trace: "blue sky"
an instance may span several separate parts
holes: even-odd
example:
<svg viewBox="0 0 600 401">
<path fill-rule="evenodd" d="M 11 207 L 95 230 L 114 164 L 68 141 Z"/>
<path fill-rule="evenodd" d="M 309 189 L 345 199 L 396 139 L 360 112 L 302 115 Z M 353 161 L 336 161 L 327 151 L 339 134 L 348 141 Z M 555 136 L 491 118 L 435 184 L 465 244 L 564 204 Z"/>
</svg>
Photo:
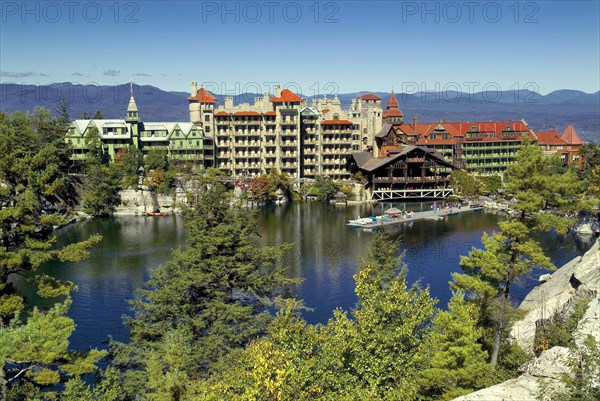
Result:
<svg viewBox="0 0 600 401">
<path fill-rule="evenodd" d="M 591 93 L 600 90 L 600 1 L 429 1 L 228 1 L 76 1 L 70 2 L 56 1 L 24 2 L 3 0 L 0 4 L 0 82 L 34 83 L 72 82 L 105 84 L 126 83 L 132 78 L 138 84 L 150 84 L 170 91 L 188 91 L 193 80 L 216 92 L 272 91 L 273 82 L 279 82 L 306 95 L 354 92 L 362 90 L 408 92 L 427 90 L 457 90 L 477 92 L 487 88 L 535 90 L 544 94 L 560 89 L 575 89 Z"/>
</svg>

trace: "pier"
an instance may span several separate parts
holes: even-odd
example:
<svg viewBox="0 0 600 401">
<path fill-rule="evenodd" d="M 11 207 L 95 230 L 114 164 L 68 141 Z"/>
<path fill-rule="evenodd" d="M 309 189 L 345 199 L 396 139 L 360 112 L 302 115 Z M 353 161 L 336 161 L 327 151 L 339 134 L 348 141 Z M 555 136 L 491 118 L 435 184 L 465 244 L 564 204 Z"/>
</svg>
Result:
<svg viewBox="0 0 600 401">
<path fill-rule="evenodd" d="M 441 209 L 428 211 L 414 212 L 410 215 L 402 215 L 401 213 L 391 214 L 385 214 L 381 216 L 376 216 L 376 222 L 367 223 L 366 221 L 373 218 L 367 217 L 349 221 L 346 226 L 361 228 L 376 228 L 384 226 L 406 223 L 422 220 L 440 220 L 446 217 L 463 213 L 476 211 L 480 211 L 484 208 L 479 205 L 466 205 L 468 206 L 455 207 L 447 209 Z M 366 223 L 361 223 L 362 220 Z"/>
</svg>

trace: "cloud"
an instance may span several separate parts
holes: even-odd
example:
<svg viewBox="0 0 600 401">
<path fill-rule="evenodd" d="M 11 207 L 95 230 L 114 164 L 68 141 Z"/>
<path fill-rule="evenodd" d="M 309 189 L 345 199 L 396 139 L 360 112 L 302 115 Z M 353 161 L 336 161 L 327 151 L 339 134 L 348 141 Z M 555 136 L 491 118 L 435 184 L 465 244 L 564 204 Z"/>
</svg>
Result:
<svg viewBox="0 0 600 401">
<path fill-rule="evenodd" d="M 74 76 L 81 77 L 84 75 L 78 72 L 75 72 L 70 75 Z"/>
<path fill-rule="evenodd" d="M 136 73 L 134 74 L 133 75 L 133 76 L 146 77 L 151 77 L 152 75 L 144 73 Z"/>
<path fill-rule="evenodd" d="M 159 75 L 163 76 L 167 76 L 167 74 L 166 73 L 162 73 Z"/>
<path fill-rule="evenodd" d="M 40 73 L 40 76 L 46 77 L 50 75 L 45 73 Z"/>
<path fill-rule="evenodd" d="M 103 75 L 108 76 L 116 76 L 120 74 L 120 70 L 116 70 L 110 69 L 106 71 L 104 71 Z"/>
<path fill-rule="evenodd" d="M 39 75 L 37 74 L 39 73 L 30 71 L 28 72 L 16 72 L 4 71 L 0 71 L 0 76 L 4 77 L 13 78 L 21 78 L 33 76 Z"/>
</svg>

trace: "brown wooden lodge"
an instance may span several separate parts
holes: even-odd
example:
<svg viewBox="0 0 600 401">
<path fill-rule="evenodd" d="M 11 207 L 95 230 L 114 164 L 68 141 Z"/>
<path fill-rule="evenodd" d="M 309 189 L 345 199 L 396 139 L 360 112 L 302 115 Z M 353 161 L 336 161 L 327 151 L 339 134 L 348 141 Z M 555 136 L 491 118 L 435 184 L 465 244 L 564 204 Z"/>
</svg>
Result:
<svg viewBox="0 0 600 401">
<path fill-rule="evenodd" d="M 433 149 L 417 146 L 407 145 L 400 149 L 388 152 L 388 157 L 373 158 L 369 152 L 353 153 L 349 160 L 349 168 L 352 173 L 361 172 L 365 183 L 365 188 L 370 192 L 372 200 L 390 201 L 395 200 L 429 198 L 445 198 L 453 193 L 450 184 L 450 174 L 453 168 L 452 163 L 446 161 L 442 155 Z"/>
</svg>

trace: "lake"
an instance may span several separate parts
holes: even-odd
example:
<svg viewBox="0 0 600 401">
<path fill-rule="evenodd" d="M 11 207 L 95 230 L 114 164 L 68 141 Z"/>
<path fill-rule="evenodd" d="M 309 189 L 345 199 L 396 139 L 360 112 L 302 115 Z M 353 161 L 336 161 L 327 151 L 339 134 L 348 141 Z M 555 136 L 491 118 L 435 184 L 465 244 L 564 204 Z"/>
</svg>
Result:
<svg viewBox="0 0 600 401">
<path fill-rule="evenodd" d="M 186 235 L 181 215 L 169 215 L 162 217 L 119 216 L 112 218 L 81 221 L 63 228 L 57 232 L 60 243 L 68 243 L 84 239 L 95 233 L 104 235 L 101 244 L 92 250 L 90 259 L 77 263 L 53 263 L 44 267 L 44 271 L 65 280 L 72 280 L 79 288 L 74 294 L 70 315 L 78 326 L 71 340 L 73 348 L 83 350 L 93 347 L 103 347 L 108 336 L 121 341 L 127 341 L 127 332 L 122 322 L 122 316 L 129 313 L 128 299 L 134 298 L 136 289 L 142 287 L 152 269 L 169 260 L 173 249 L 184 245 Z M 415 211 L 428 210 L 431 202 L 379 204 L 377 205 L 353 205 L 343 208 L 317 203 L 294 203 L 256 209 L 262 244 L 275 245 L 292 242 L 292 247 L 283 260 L 291 275 L 305 279 L 295 292 L 311 310 L 304 312 L 304 317 L 311 323 L 326 322 L 335 308 L 350 309 L 356 305 L 353 275 L 357 273 L 371 243 L 373 233 L 345 226 L 347 220 L 377 214 L 391 206 Z M 447 217 L 438 221 L 424 220 L 390 227 L 394 237 L 401 241 L 399 252 L 404 252 L 404 261 L 408 267 L 408 280 L 430 287 L 432 295 L 440 300 L 438 306 L 444 307 L 450 296 L 449 283 L 452 272 L 460 271 L 459 263 L 461 255 L 467 255 L 471 247 L 481 247 L 482 232 L 493 232 L 504 217 L 497 214 L 475 211 Z M 591 241 L 581 241 L 569 235 L 564 236 L 548 233 L 539 236 L 540 243 L 558 267 L 584 252 L 591 246 Z M 536 283 L 540 272 L 533 272 L 530 276 L 523 279 L 515 290 L 515 302 L 519 302 Z M 49 304 L 29 290 L 27 295 L 37 304 Z"/>
</svg>

